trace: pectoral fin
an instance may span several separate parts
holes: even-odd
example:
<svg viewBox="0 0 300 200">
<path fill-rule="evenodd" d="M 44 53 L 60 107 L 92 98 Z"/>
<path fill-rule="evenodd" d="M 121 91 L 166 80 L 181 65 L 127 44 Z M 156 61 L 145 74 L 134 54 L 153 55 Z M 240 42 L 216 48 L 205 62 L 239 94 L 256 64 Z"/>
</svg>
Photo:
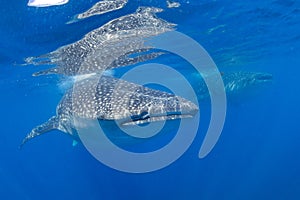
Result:
<svg viewBox="0 0 300 200">
<path fill-rule="evenodd" d="M 55 129 L 58 129 L 59 125 L 59 120 L 57 116 L 53 116 L 46 122 L 38 126 L 33 129 L 32 130 L 23 140 L 19 148 L 22 148 L 25 143 L 34 138 L 40 135 Z"/>
</svg>

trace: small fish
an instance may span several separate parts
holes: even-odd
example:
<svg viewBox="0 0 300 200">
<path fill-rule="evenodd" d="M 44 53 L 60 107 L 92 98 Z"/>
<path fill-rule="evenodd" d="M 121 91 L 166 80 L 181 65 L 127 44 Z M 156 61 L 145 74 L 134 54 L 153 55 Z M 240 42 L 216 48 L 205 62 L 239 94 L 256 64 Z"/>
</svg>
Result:
<svg viewBox="0 0 300 200">
<path fill-rule="evenodd" d="M 167 2 L 167 7 L 170 8 L 177 8 L 181 6 L 182 5 L 178 2 L 174 2 L 169 0 L 165 1 Z"/>
<path fill-rule="evenodd" d="M 128 0 L 104 0 L 98 2 L 85 12 L 75 15 L 71 20 L 66 23 L 69 24 L 80 21 L 80 20 L 91 17 L 92 16 L 104 14 L 113 11 L 118 10 L 122 8 L 127 4 Z"/>
</svg>

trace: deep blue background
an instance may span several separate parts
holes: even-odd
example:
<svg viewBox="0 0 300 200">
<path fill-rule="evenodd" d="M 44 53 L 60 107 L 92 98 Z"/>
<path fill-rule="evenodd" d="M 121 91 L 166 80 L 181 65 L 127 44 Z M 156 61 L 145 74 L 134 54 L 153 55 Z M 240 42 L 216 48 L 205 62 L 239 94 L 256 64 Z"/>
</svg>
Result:
<svg viewBox="0 0 300 200">
<path fill-rule="evenodd" d="M 0 12 L 0 93 L 1 126 L 0 153 L 0 199 L 204 199 L 300 199 L 300 169 L 299 150 L 300 146 L 299 109 L 300 91 L 298 86 L 300 59 L 300 3 L 295 0 L 269 0 L 256 2 L 240 0 L 234 1 L 201 1 L 195 0 L 181 1 L 182 7 L 168 10 L 165 1 L 138 1 L 130 0 L 124 9 L 101 16 L 94 17 L 71 25 L 64 25 L 73 15 L 88 8 L 98 1 L 74 0 L 63 6 L 47 8 L 28 8 L 25 1 L 13 0 L 1 3 Z M 41 77 L 30 77 L 37 68 L 30 66 L 18 66 L 26 57 L 45 53 L 79 39 L 86 33 L 112 19 L 134 11 L 140 5 L 151 5 L 164 8 L 167 10 L 159 16 L 178 25 L 178 30 L 192 37 L 205 47 L 222 71 L 254 71 L 271 73 L 275 77 L 272 83 L 265 87 L 258 87 L 250 94 L 245 91 L 239 95 L 228 98 L 228 109 L 225 127 L 220 139 L 211 153 L 201 161 L 197 156 L 204 135 L 201 131 L 188 151 L 176 162 L 162 170 L 146 174 L 129 174 L 116 171 L 101 164 L 90 155 L 81 144 L 73 148 L 69 137 L 56 131 L 43 136 L 27 144 L 23 150 L 18 150 L 18 146 L 26 134 L 34 127 L 55 114 L 55 108 L 62 94 L 57 85 L 60 79 L 55 76 Z"/>
</svg>

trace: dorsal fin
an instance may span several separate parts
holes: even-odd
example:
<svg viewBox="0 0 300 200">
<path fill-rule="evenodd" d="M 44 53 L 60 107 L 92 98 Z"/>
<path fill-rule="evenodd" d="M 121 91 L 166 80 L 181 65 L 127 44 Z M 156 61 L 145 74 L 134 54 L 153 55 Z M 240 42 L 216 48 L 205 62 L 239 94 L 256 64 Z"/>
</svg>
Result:
<svg viewBox="0 0 300 200">
<path fill-rule="evenodd" d="M 21 147 L 28 141 L 35 137 L 50 131 L 58 128 L 59 126 L 59 120 L 57 116 L 53 116 L 46 122 L 38 126 L 33 129 L 32 130 L 23 140 L 19 148 L 23 148 Z"/>
</svg>

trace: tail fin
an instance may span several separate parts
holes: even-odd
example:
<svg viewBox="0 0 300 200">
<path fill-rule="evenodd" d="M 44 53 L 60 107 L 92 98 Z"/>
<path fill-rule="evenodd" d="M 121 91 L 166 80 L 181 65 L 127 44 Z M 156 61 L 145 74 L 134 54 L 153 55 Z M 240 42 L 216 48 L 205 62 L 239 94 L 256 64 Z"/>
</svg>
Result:
<svg viewBox="0 0 300 200">
<path fill-rule="evenodd" d="M 56 68 L 52 68 L 48 69 L 33 73 L 32 75 L 34 76 L 38 76 L 52 74 L 57 74 L 58 70 L 58 68 L 54 67 Z"/>
<path fill-rule="evenodd" d="M 33 129 L 32 130 L 23 140 L 20 146 L 18 147 L 21 149 L 25 143 L 34 138 L 36 138 L 35 137 L 50 131 L 58 128 L 59 124 L 59 120 L 57 116 L 53 116 L 46 122 L 38 126 Z"/>
<path fill-rule="evenodd" d="M 56 64 L 54 63 L 53 63 L 55 56 L 54 58 L 55 54 L 53 52 L 49 52 L 51 53 L 47 53 L 42 55 L 32 57 L 28 57 L 24 59 L 24 60 L 26 64 L 24 65 L 41 65 L 52 64 Z"/>
</svg>

